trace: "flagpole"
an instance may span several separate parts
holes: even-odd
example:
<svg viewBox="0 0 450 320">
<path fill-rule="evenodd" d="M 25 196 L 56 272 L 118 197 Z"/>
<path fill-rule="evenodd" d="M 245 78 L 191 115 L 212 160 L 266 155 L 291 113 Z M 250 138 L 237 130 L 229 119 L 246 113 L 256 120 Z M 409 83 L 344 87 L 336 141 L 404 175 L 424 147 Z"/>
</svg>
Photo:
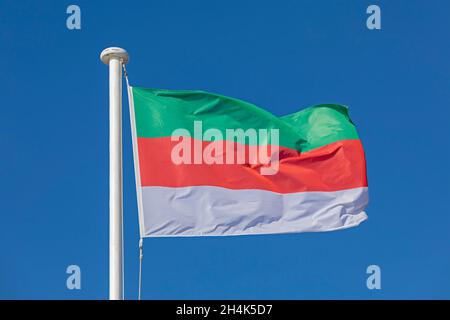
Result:
<svg viewBox="0 0 450 320">
<path fill-rule="evenodd" d="M 102 51 L 100 57 L 102 62 L 109 65 L 109 300 L 123 300 L 123 216 L 122 193 L 122 64 L 128 63 L 128 53 L 123 49 L 115 47 L 111 47 Z"/>
</svg>

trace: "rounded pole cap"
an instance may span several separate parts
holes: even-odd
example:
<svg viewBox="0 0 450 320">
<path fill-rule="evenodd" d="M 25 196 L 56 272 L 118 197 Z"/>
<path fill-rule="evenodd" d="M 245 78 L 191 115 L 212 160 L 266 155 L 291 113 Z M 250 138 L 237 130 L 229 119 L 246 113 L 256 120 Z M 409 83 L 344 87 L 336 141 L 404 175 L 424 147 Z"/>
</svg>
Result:
<svg viewBox="0 0 450 320">
<path fill-rule="evenodd" d="M 117 57 L 122 60 L 125 65 L 129 61 L 129 56 L 126 50 L 118 47 L 110 47 L 105 49 L 101 52 L 100 57 L 101 61 L 106 64 L 109 64 L 110 59 L 113 57 Z"/>
</svg>

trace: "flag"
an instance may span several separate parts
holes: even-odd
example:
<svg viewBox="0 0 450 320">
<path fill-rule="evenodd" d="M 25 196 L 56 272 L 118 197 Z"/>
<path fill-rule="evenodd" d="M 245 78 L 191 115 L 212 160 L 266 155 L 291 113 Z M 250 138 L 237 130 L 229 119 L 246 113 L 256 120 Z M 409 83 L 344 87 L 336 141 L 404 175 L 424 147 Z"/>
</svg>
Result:
<svg viewBox="0 0 450 320">
<path fill-rule="evenodd" d="M 368 203 L 368 189 L 364 151 L 355 127 L 349 117 L 347 107 L 335 104 L 316 105 L 289 115 L 278 117 L 252 104 L 233 98 L 201 91 L 148 89 L 129 86 L 130 112 L 137 191 L 140 231 L 141 237 L 172 236 L 217 236 L 329 231 L 355 226 L 367 219 L 365 209 Z"/>
</svg>

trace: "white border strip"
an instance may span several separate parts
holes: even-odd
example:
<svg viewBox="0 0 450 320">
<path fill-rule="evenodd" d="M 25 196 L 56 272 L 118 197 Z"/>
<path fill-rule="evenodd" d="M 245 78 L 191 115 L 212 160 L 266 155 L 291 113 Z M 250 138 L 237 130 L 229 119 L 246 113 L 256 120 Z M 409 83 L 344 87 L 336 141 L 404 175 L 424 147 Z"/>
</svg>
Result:
<svg viewBox="0 0 450 320">
<path fill-rule="evenodd" d="M 132 141 L 134 164 L 135 176 L 136 188 L 136 192 L 138 211 L 139 223 L 140 237 L 143 238 L 144 236 L 144 223 L 143 208 L 142 191 L 140 175 L 139 158 L 138 150 L 137 135 L 135 115 L 134 100 L 132 88 L 127 82 L 127 87 L 129 103 L 130 116 L 130 120 L 132 135 Z"/>
</svg>

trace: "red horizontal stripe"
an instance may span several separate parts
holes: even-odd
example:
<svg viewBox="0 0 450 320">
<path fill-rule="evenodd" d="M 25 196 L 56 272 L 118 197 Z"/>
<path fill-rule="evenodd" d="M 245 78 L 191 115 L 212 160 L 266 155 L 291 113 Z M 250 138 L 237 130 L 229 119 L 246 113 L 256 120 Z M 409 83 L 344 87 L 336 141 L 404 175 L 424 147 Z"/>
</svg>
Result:
<svg viewBox="0 0 450 320">
<path fill-rule="evenodd" d="M 171 159 L 172 148 L 179 142 L 172 142 L 170 136 L 161 138 L 138 138 L 139 161 L 142 186 L 184 187 L 189 186 L 214 186 L 232 189 L 258 189 L 271 191 L 279 193 L 287 193 L 313 191 L 334 191 L 367 186 L 365 160 L 362 146 L 360 140 L 342 140 L 316 149 L 301 153 L 291 149 L 280 147 L 280 160 L 278 172 L 274 175 L 261 175 L 260 170 L 261 165 L 241 164 L 174 164 Z M 209 144 L 214 142 L 202 141 L 203 149 Z M 237 144 L 233 144 L 236 151 Z M 250 147 L 246 146 L 247 153 Z"/>
</svg>

